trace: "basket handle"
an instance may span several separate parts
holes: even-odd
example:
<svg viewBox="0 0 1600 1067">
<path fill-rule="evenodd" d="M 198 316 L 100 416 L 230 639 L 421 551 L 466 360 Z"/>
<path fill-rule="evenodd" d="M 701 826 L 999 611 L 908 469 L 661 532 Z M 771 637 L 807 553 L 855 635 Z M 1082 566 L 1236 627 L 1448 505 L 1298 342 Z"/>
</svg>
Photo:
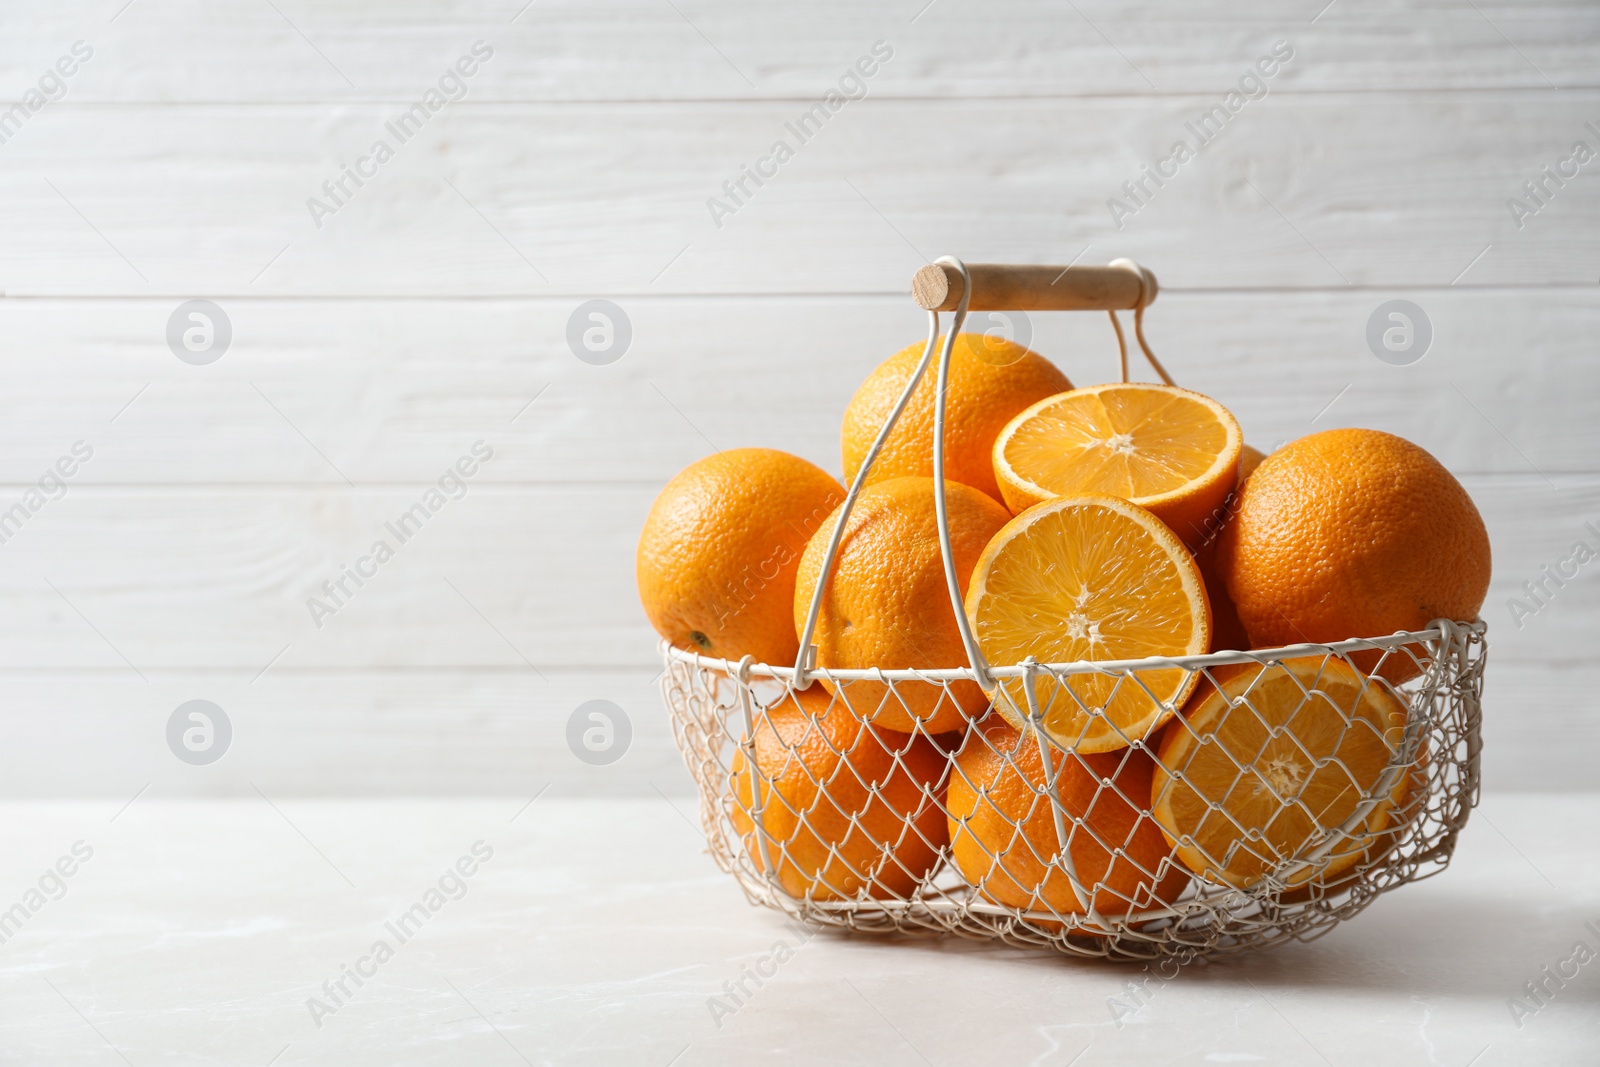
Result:
<svg viewBox="0 0 1600 1067">
<path fill-rule="evenodd" d="M 966 274 L 972 285 L 966 305 L 970 311 L 1011 310 L 1138 310 L 1151 304 L 1159 291 L 1154 275 L 1127 259 L 1118 259 L 1109 265 L 1059 266 L 1010 264 L 966 264 Z M 955 311 L 967 292 L 962 272 L 951 263 L 940 262 L 923 266 L 912 277 L 911 296 L 920 307 L 929 311 Z"/>
<path fill-rule="evenodd" d="M 851 511 L 886 440 L 925 375 L 938 350 L 937 389 L 934 402 L 933 471 L 937 523 L 942 559 L 955 620 L 973 673 L 986 692 L 992 690 L 994 684 L 965 614 L 962 593 L 954 565 L 947 513 L 944 475 L 944 445 L 945 405 L 952 349 L 968 310 L 964 283 L 950 328 L 941 341 L 939 313 L 929 309 L 929 333 L 923 356 L 867 453 L 839 510 L 799 639 L 799 652 L 793 672 L 793 689 L 808 689 L 818 652 L 812 642 L 823 599 Z M 942 257 L 934 266 L 951 268 L 959 280 L 968 277 L 968 268 L 955 257 Z"/>
<path fill-rule="evenodd" d="M 1149 349 L 1142 332 L 1142 312 L 1158 291 L 1152 274 L 1130 259 L 1115 259 L 1109 266 L 1061 267 L 985 264 L 968 265 L 951 256 L 919 269 L 913 280 L 913 297 L 929 313 L 929 334 L 922 358 L 863 460 L 839 510 L 799 636 L 799 651 L 792 675 L 792 688 L 802 691 L 811 685 L 817 651 L 812 641 L 849 515 L 886 440 L 938 353 L 932 450 L 937 527 L 949 597 L 971 671 L 985 692 L 992 692 L 995 683 L 965 615 L 962 590 L 955 569 L 948 522 L 944 474 L 944 433 L 950 362 L 954 343 L 969 310 L 1087 309 L 1109 312 L 1118 339 L 1123 381 L 1128 379 L 1126 344 L 1115 310 L 1131 308 L 1135 311 L 1135 334 L 1144 353 L 1167 385 L 1173 381 Z M 955 311 L 948 331 L 941 338 L 939 310 Z"/>
</svg>

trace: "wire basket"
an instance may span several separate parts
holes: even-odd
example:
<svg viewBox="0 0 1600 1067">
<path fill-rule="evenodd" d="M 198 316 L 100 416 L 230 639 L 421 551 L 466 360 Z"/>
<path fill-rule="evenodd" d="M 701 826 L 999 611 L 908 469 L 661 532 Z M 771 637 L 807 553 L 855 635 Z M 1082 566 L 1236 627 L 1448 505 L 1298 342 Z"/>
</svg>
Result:
<svg viewBox="0 0 1600 1067">
<path fill-rule="evenodd" d="M 887 436 L 939 349 L 933 480 L 945 573 L 969 665 L 936 670 L 818 668 L 811 643 L 827 580 L 818 581 L 793 667 L 723 661 L 665 645 L 662 687 L 677 741 L 697 786 L 710 852 L 752 901 L 814 926 L 873 933 L 951 934 L 1100 958 L 1188 960 L 1316 938 L 1396 886 L 1432 875 L 1447 866 L 1478 793 L 1485 624 L 1439 619 L 1422 631 L 1272 649 L 1114 662 L 987 664 L 970 630 L 954 568 L 943 498 L 943 400 L 953 343 L 968 310 L 1099 308 L 1111 312 L 1127 381 L 1127 349 L 1115 309 L 1133 309 L 1138 344 L 1164 382 L 1172 382 L 1143 339 L 1142 314 L 1157 290 L 1149 272 L 1124 259 L 1105 267 L 1059 268 L 971 265 L 946 258 L 918 272 L 912 292 L 931 317 L 924 357 L 849 488 L 821 572 L 831 573 L 846 519 Z M 1111 752 L 1086 753 L 1061 740 L 1061 721 L 1116 731 L 1104 708 L 1122 690 L 1139 691 L 1160 706 L 1166 725 Z M 928 707 L 970 704 L 974 684 L 997 705 L 962 731 L 930 733 Z M 1221 718 L 1198 726 L 1156 695 L 1189 690 L 1192 678 Z M 911 733 L 873 726 L 887 708 L 911 713 Z M 1271 820 L 1240 821 L 1234 802 L 1267 806 Z M 1312 782 L 1335 783 L 1338 803 L 1311 800 Z M 956 311 L 941 347 L 940 310 Z M 1352 774 L 1360 753 L 1380 773 Z"/>
</svg>

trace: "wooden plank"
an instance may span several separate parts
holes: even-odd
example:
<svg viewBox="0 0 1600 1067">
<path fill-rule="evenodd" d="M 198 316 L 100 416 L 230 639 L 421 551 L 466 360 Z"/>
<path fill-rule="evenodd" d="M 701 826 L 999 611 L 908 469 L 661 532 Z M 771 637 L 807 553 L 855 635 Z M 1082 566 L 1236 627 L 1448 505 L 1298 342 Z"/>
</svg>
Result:
<svg viewBox="0 0 1600 1067">
<path fill-rule="evenodd" d="M 1594 149 L 1595 92 L 1502 95 L 1365 93 L 1271 97 L 1250 105 L 1158 190 L 1147 178 L 1143 207 L 1123 187 L 1160 162 L 1216 98 L 1200 96 L 1065 101 L 866 101 L 841 112 L 804 145 L 790 132 L 798 104 L 540 105 L 446 109 L 404 145 L 385 132 L 397 109 L 366 104 L 199 108 L 70 105 L 40 114 L 9 142 L 0 182 L 0 284 L 8 295 L 503 295 L 665 293 L 903 292 L 922 257 L 950 253 L 985 262 L 1103 261 L 1126 254 L 1152 265 L 1166 288 L 1583 284 L 1600 277 L 1600 253 L 1588 238 L 1600 224 L 1600 199 L 1588 194 L 1590 163 L 1519 227 L 1506 203 L 1586 137 Z M 307 207 L 344 166 L 358 164 L 384 135 L 397 153 L 331 217 Z M 796 154 L 738 206 L 723 188 L 787 136 Z M 981 148 L 963 134 L 950 131 L 984 130 Z M 739 210 L 712 213 L 713 197 Z"/>
<path fill-rule="evenodd" d="M 0 669 L 109 669 L 134 677 L 154 671 L 227 670 L 248 679 L 267 669 L 493 668 L 537 674 L 547 668 L 647 667 L 656 661 L 655 640 L 638 605 L 632 574 L 636 538 L 657 486 L 498 486 L 483 484 L 444 506 L 405 541 L 390 527 L 424 495 L 418 487 L 328 488 L 75 489 L 31 519 L 0 551 Z M 1495 553 L 1495 579 L 1484 613 L 1493 626 L 1496 657 L 1510 661 L 1546 664 L 1591 662 L 1593 621 L 1600 616 L 1600 572 L 1589 566 L 1519 628 L 1506 600 L 1569 555 L 1577 538 L 1600 544 L 1583 523 L 1600 520 L 1600 478 L 1568 476 L 1556 490 L 1535 475 L 1464 478 L 1489 527 Z M 380 539 L 394 552 L 359 589 L 350 579 L 337 599 L 322 588 L 369 554 Z M 335 610 L 313 609 L 313 596 Z"/>
<path fill-rule="evenodd" d="M 548 680 L 511 671 L 273 672 L 252 685 L 247 677 L 217 673 L 151 674 L 149 683 L 104 672 L 6 674 L 13 698 L 0 712 L 7 743 L 0 747 L 0 797 L 113 796 L 125 801 L 148 784 L 144 798 L 255 795 L 252 784 L 270 797 L 300 795 L 478 794 L 531 798 L 547 787 L 556 795 L 655 795 L 654 788 L 678 795 L 691 788 L 650 668 L 580 672 L 551 671 Z M 167 746 L 166 723 L 180 703 L 206 699 L 222 708 L 233 733 L 223 757 L 208 766 L 192 766 L 177 759 Z M 632 734 L 624 755 L 608 766 L 590 766 L 574 756 L 566 741 L 567 722 L 580 704 L 602 699 L 622 708 Z"/>
<path fill-rule="evenodd" d="M 254 796 L 254 786 L 271 796 L 494 795 L 518 798 L 507 812 L 548 786 L 551 796 L 688 794 L 692 786 L 672 737 L 651 668 L 551 672 L 548 683 L 526 672 L 473 670 L 407 671 L 275 670 L 253 685 L 242 674 L 151 672 L 149 683 L 105 671 L 66 673 L 5 672 L 8 699 L 0 710 L 0 797 L 100 796 L 124 802 L 148 785 L 144 798 Z M 1571 791 L 1592 784 L 1591 754 L 1600 743 L 1600 725 L 1589 709 L 1600 674 L 1592 662 L 1554 667 L 1510 660 L 1496 641 L 1486 676 L 1484 782 L 1489 790 Z M 190 699 L 207 699 L 224 708 L 234 732 L 229 750 L 218 762 L 201 768 L 182 763 L 167 749 L 164 730 L 174 708 Z M 567 721 L 580 704 L 598 698 L 622 707 L 633 733 L 629 749 L 616 763 L 598 768 L 579 761 L 566 745 Z"/>
<path fill-rule="evenodd" d="M 12 41 L 0 68 L 4 85 L 32 84 L 75 38 L 95 47 L 94 59 L 71 82 L 70 99 L 99 102 L 287 101 L 414 98 L 476 39 L 496 49 L 469 100 L 704 99 L 819 95 L 877 39 L 891 43 L 896 56 L 870 84 L 875 94 L 924 97 L 1223 92 L 1275 39 L 1289 40 L 1301 54 L 1279 90 L 1593 87 L 1600 42 L 1594 10 L 1580 1 L 1462 5 L 1436 0 L 1344 0 L 1327 12 L 1272 3 L 1084 2 L 1066 10 L 1045 0 L 1017 0 L 979 5 L 826 2 L 788 8 L 653 3 L 641 0 L 523 4 L 522 0 L 439 5 L 415 1 L 385 5 L 380 19 L 360 2 L 231 6 L 184 0 L 119 12 L 36 6 L 11 16 Z"/>
<path fill-rule="evenodd" d="M 0 144 L 0 337 L 0 487 L 8 507 L 80 438 L 96 449 L 65 491 L 0 544 L 0 670 L 10 684 L 0 795 L 226 795 L 388 792 L 681 792 L 687 785 L 651 687 L 656 653 L 631 588 L 632 542 L 654 491 L 676 468 L 718 446 L 773 444 L 836 466 L 838 412 L 867 368 L 924 332 L 902 289 L 925 254 L 1022 263 L 1140 257 L 1164 283 L 1149 335 L 1180 381 L 1225 399 L 1262 447 L 1332 424 L 1376 425 L 1422 442 L 1463 475 L 1490 524 L 1495 550 L 1485 778 L 1491 788 L 1557 788 L 1587 781 L 1597 584 L 1586 570 L 1522 619 L 1508 605 L 1600 517 L 1592 340 L 1597 326 L 1594 165 L 1555 188 L 1539 173 L 1595 134 L 1600 13 L 1578 0 L 1537 5 L 1344 0 L 1318 15 L 1260 3 L 996 3 L 724 8 L 631 1 L 386 6 L 380 27 L 364 4 L 211 5 L 183 0 L 108 11 L 39 6 L 9 17 L 0 73 L 19 95 L 81 37 L 96 50 L 65 91 Z M 373 180 L 318 229 L 306 204 L 480 37 L 496 54 Z M 479 439 L 496 457 L 319 630 L 306 603 Z M 896 49 L 866 90 L 719 227 L 706 201 L 762 154 L 877 39 Z M 1280 37 L 1296 54 L 1213 143 L 1118 225 L 1108 205 Z M 238 749 L 212 768 L 188 768 L 165 751 L 160 727 L 176 703 L 199 695 L 236 711 Z M 585 768 L 564 747 L 565 716 L 592 696 L 618 701 L 634 717 L 636 747 L 614 768 Z M 163 341 L 172 306 L 195 295 L 222 301 L 237 329 L 234 349 L 209 368 L 179 364 Z M 619 300 L 634 322 L 633 348 L 609 368 L 579 363 L 563 339 L 574 305 L 596 295 Z M 1395 296 L 1422 304 L 1436 329 L 1432 351 L 1413 367 L 1380 364 L 1363 339 L 1368 315 Z M 1102 318 L 1036 315 L 1035 343 L 1087 383 L 1112 366 Z M 1507 202 L 1540 179 L 1548 202 L 1518 224 Z"/>
<path fill-rule="evenodd" d="M 608 367 L 583 364 L 566 345 L 566 326 L 576 299 L 409 301 L 225 300 L 234 344 L 218 363 L 200 367 L 183 364 L 165 347 L 164 325 L 177 301 L 0 301 L 0 331 L 13 355 L 0 364 L 0 483 L 30 484 L 79 438 L 96 450 L 72 485 L 323 485 L 426 484 L 480 437 L 498 450 L 479 478 L 497 484 L 618 482 L 658 486 L 689 461 L 715 449 L 761 444 L 795 451 L 838 473 L 838 421 L 854 389 L 876 363 L 925 335 L 925 320 L 905 296 L 851 298 L 620 298 L 634 337 L 623 359 Z M 1591 427 L 1600 421 L 1600 379 L 1588 371 L 1600 320 L 1600 291 L 1462 291 L 1411 292 L 1163 293 L 1148 315 L 1148 337 L 1177 380 L 1228 403 L 1259 448 L 1338 424 L 1386 429 L 1417 441 L 1458 472 L 1549 475 L 1600 471 Z M 1116 374 L 1114 342 L 1104 315 L 1034 314 L 1032 343 L 1085 385 Z M 1410 367 L 1385 365 L 1368 349 L 1365 324 L 1379 304 L 1395 296 L 1411 296 L 1430 318 L 1434 337 L 1429 353 Z"/>
</svg>

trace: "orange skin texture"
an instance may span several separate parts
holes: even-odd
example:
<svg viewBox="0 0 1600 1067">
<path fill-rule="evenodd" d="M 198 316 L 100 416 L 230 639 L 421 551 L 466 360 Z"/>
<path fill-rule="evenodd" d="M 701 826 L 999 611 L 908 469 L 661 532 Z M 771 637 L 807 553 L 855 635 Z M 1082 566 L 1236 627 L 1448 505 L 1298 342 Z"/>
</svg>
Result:
<svg viewBox="0 0 1600 1067">
<path fill-rule="evenodd" d="M 993 473 L 992 452 L 995 439 L 1013 417 L 1038 400 L 1073 388 L 1068 378 L 1046 358 L 1007 341 L 966 333 L 958 334 L 951 356 L 945 427 L 945 478 L 978 489 L 998 501 L 1002 493 Z M 878 366 L 858 388 L 846 410 L 841 432 L 843 467 L 847 483 L 854 478 L 872 444 L 922 357 L 925 341 L 907 347 Z M 932 444 L 937 371 L 937 354 L 872 466 L 868 483 L 904 476 L 932 477 Z M 1007 356 L 1024 353 L 1017 362 L 1000 368 L 978 357 L 978 345 L 1006 350 Z"/>
<path fill-rule="evenodd" d="M 736 752 L 730 773 L 731 819 L 755 868 L 767 871 L 754 818 L 757 790 L 769 854 L 784 892 L 798 899 L 905 898 L 933 872 L 948 841 L 942 792 L 948 761 L 929 740 L 867 725 L 841 701 L 833 701 L 820 686 L 789 695 L 758 718 L 754 742 L 757 776 L 751 773 L 745 745 Z"/>
<path fill-rule="evenodd" d="M 691 464 L 670 481 L 654 502 L 641 535 L 636 558 L 636 572 L 641 601 L 655 631 L 677 647 L 735 661 L 749 653 L 759 662 L 788 667 L 796 661 L 798 645 L 791 617 L 795 577 L 805 545 L 818 526 L 844 498 L 844 489 L 830 475 L 804 459 L 776 450 L 751 448 L 720 452 Z"/>
<path fill-rule="evenodd" d="M 947 787 L 952 859 L 964 878 L 992 902 L 1025 910 L 1053 910 L 1061 914 L 1086 913 L 1063 870 L 1047 863 L 1060 849 L 1038 743 L 993 714 L 970 729 Z M 1057 790 L 1068 813 L 1083 819 L 1094 835 L 1078 830 L 1071 838 L 1071 855 L 1082 887 L 1093 895 L 1096 909 L 1109 916 L 1171 904 L 1190 882 L 1157 824 L 1133 805 L 1148 804 L 1155 764 L 1147 751 L 1126 749 L 1113 752 L 1064 756 L 1051 750 L 1061 768 Z M 1109 778 L 1118 792 L 1100 786 L 1100 778 Z M 1124 856 L 1114 859 L 1107 846 L 1124 849 Z"/>
<path fill-rule="evenodd" d="M 1253 647 L 1247 632 L 1227 592 L 1225 584 L 1217 574 L 1215 564 L 1215 540 L 1199 547 L 1193 555 L 1206 590 L 1211 610 L 1211 634 L 1210 651 L 1247 650 Z"/>
<path fill-rule="evenodd" d="M 1194 558 L 1206 586 L 1212 613 L 1212 633 L 1211 650 L 1249 650 L 1252 646 L 1247 633 L 1216 569 L 1215 558 L 1217 544 L 1222 528 L 1231 517 L 1238 502 L 1238 489 L 1266 456 L 1246 443 L 1242 446 L 1237 484 L 1221 510 L 1220 521 L 1194 549 Z"/>
<path fill-rule="evenodd" d="M 853 507 L 825 593 L 814 636 L 818 666 L 840 669 L 942 669 L 966 666 L 966 655 L 950 602 L 938 539 L 933 479 L 906 476 L 865 487 Z M 822 679 L 829 690 L 840 690 L 856 712 L 878 725 L 899 731 L 936 733 L 959 728 L 988 707 L 988 699 L 975 681 L 957 681 L 946 688 L 935 683 L 901 682 L 891 691 L 886 683 L 864 680 L 840 684 Z M 964 594 L 976 562 L 991 538 L 1011 519 L 1008 511 L 992 497 L 960 483 L 946 481 L 946 496 L 956 574 Z M 793 602 L 793 632 L 801 632 L 838 515 L 837 510 L 819 527 L 801 558 Z"/>
<path fill-rule="evenodd" d="M 1397 436 L 1373 430 L 1339 428 L 1307 436 L 1269 455 L 1242 485 L 1235 510 L 1217 543 L 1216 569 L 1255 648 L 1303 642 L 1321 643 L 1424 629 L 1433 618 L 1476 619 L 1487 592 L 1491 568 L 1490 542 L 1482 518 L 1461 484 L 1429 452 Z M 1392 655 L 1379 673 L 1392 682 L 1404 681 L 1418 673 L 1409 656 Z M 1370 674 L 1378 654 L 1367 652 L 1353 657 L 1359 668 Z"/>
</svg>

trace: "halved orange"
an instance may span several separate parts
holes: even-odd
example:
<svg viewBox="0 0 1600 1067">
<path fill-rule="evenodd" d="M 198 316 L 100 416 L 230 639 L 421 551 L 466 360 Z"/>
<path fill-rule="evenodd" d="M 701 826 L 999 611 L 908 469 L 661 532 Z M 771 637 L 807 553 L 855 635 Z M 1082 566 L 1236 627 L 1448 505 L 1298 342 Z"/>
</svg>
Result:
<svg viewBox="0 0 1600 1067">
<path fill-rule="evenodd" d="M 1186 656 L 1206 653 L 1212 622 L 1205 588 L 1190 553 L 1160 520 L 1143 508 L 1112 496 L 1082 496 L 1053 500 L 1016 516 L 990 541 L 974 568 L 964 606 L 983 656 L 992 667 L 1020 665 L 1029 655 L 1044 664 Z M 1144 738 L 1173 716 L 1194 687 L 1196 675 L 1179 667 L 1162 667 L 1126 674 L 1034 674 L 1035 702 L 1044 732 L 1061 745 L 1085 753 L 1110 751 Z M 1001 679 L 993 696 L 997 708 L 1017 729 L 1026 729 L 1030 708 L 1022 678 Z"/>
<path fill-rule="evenodd" d="M 1367 837 L 1360 848 L 1340 849 L 1341 855 L 1354 852 L 1356 859 L 1332 874 L 1321 873 L 1276 895 L 1278 903 L 1286 905 L 1327 899 L 1347 891 L 1361 879 L 1364 873 L 1383 867 L 1427 807 L 1428 752 L 1425 746 L 1406 774 L 1396 803 L 1379 805 L 1366 825 Z"/>
<path fill-rule="evenodd" d="M 1015 514 L 1050 498 L 1088 494 L 1114 495 L 1147 508 L 1190 545 L 1200 543 L 1236 483 L 1243 442 L 1239 423 L 1227 409 L 1211 398 L 1176 387 L 1150 383 L 1110 383 L 1063 392 L 1036 402 L 1013 418 L 996 438 L 993 454 L 995 476 L 1006 504 Z"/>
<path fill-rule="evenodd" d="M 1205 879 L 1244 888 L 1271 874 L 1291 889 L 1315 880 L 1327 884 L 1338 874 L 1382 852 L 1374 848 L 1412 789 L 1413 768 L 1396 768 L 1390 783 L 1356 826 L 1345 828 L 1363 802 L 1377 793 L 1403 739 L 1408 712 L 1382 682 L 1369 679 L 1337 656 L 1306 656 L 1269 665 L 1247 664 L 1214 669 L 1162 741 L 1152 788 L 1152 814 L 1186 866 Z"/>
</svg>

